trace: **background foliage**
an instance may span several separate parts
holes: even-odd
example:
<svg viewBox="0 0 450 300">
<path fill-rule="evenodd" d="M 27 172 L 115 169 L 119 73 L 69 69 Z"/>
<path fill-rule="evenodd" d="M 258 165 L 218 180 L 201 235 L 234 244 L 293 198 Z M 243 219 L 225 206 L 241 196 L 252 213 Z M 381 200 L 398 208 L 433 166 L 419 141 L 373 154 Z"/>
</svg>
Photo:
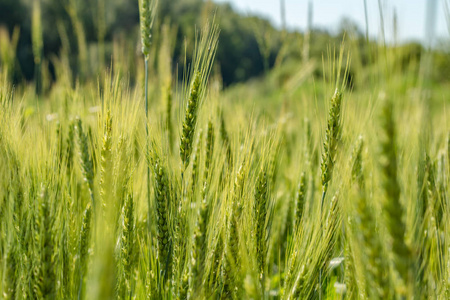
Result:
<svg viewBox="0 0 450 300">
<path fill-rule="evenodd" d="M 252 16 L 244 16 L 236 12 L 227 4 L 215 4 L 201 0 L 172 0 L 160 2 L 154 42 L 159 43 L 159 30 L 164 22 L 168 22 L 176 28 L 175 46 L 172 57 L 174 67 L 179 65 L 180 75 L 183 66 L 186 40 L 188 49 L 192 50 L 195 29 L 216 12 L 216 19 L 221 29 L 220 44 L 216 60 L 225 86 L 263 74 L 265 61 L 257 41 L 258 35 L 262 34 L 267 41 L 268 54 L 268 66 L 272 68 L 280 51 L 284 47 L 282 55 L 301 61 L 303 33 L 291 31 L 285 32 L 273 27 L 267 20 Z M 63 39 L 67 40 L 71 68 L 76 75 L 79 70 L 79 65 L 76 58 L 79 51 L 74 25 L 68 13 L 69 7 L 74 6 L 83 28 L 89 55 L 90 64 L 94 69 L 89 73 L 97 75 L 96 56 L 99 38 L 99 29 L 103 27 L 105 47 L 104 58 L 108 66 L 113 53 L 114 41 L 134 45 L 138 41 L 137 37 L 139 17 L 138 9 L 133 1 L 115 0 L 108 1 L 100 0 L 93 1 L 83 0 L 74 1 L 66 0 L 41 0 L 42 19 L 44 47 L 43 56 L 49 62 L 48 67 L 54 80 L 55 76 L 54 65 L 51 58 L 61 52 Z M 11 36 L 15 27 L 21 28 L 17 50 L 17 63 L 13 76 L 15 81 L 30 80 L 35 76 L 31 42 L 31 20 L 32 0 L 0 0 L 0 26 L 5 26 Z M 330 45 L 338 45 L 342 39 L 344 31 L 351 31 L 360 46 L 362 57 L 361 62 L 365 65 L 373 63 L 367 55 L 366 47 L 375 47 L 375 42 L 367 43 L 362 32 L 350 20 L 342 20 L 339 33 L 334 35 L 322 30 L 312 30 L 310 45 L 310 56 L 320 61 L 325 49 Z M 439 81 L 447 80 L 450 69 L 448 47 L 441 48 L 434 53 L 435 59 L 434 78 Z M 414 58 L 419 59 L 424 50 L 420 44 L 413 43 L 400 46 L 405 59 Z M 130 50 L 130 56 L 139 54 Z"/>
</svg>

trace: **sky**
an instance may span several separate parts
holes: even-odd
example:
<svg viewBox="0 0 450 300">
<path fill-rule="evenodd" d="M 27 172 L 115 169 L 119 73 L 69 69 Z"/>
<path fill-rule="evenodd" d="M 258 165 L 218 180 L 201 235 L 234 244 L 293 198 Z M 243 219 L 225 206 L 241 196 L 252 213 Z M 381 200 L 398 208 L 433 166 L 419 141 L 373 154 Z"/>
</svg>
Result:
<svg viewBox="0 0 450 300">
<path fill-rule="evenodd" d="M 394 10 L 397 14 L 398 34 L 399 40 L 404 42 L 413 40 L 427 43 L 430 35 L 434 42 L 438 39 L 450 39 L 450 34 L 447 25 L 444 10 L 444 1 L 450 4 L 450 0 L 380 0 L 383 8 L 384 29 L 387 42 L 393 40 L 393 23 Z M 357 23 L 360 29 L 365 32 L 365 25 L 364 0 L 311 0 L 313 7 L 313 27 L 331 30 L 338 30 L 341 19 L 345 17 Z M 260 15 L 270 19 L 274 25 L 281 27 L 280 0 L 215 0 L 215 2 L 229 2 L 240 12 Z M 304 30 L 307 24 L 307 13 L 309 0 L 285 0 L 286 22 L 288 28 Z M 381 37 L 381 26 L 378 0 L 366 0 L 368 13 L 369 35 L 375 38 Z M 435 35 L 426 34 L 425 24 L 428 1 L 436 1 L 436 16 L 431 18 L 435 23 Z"/>
</svg>

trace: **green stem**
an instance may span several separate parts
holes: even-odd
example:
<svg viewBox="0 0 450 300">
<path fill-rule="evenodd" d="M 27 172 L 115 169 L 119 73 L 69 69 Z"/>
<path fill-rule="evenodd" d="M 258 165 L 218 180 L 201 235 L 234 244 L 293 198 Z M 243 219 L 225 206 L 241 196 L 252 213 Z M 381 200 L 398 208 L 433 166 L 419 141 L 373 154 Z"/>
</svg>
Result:
<svg viewBox="0 0 450 300">
<path fill-rule="evenodd" d="M 148 125 L 148 57 L 146 57 L 145 60 L 145 113 L 146 117 L 145 121 L 146 137 L 147 141 L 146 143 L 147 151 L 147 155 L 149 152 L 149 145 L 148 136 L 149 132 Z M 150 167 L 151 166 L 147 165 L 147 189 L 148 211 L 148 221 L 147 219 L 149 234 L 150 232 L 150 210 L 151 212 L 150 205 Z"/>
<path fill-rule="evenodd" d="M 265 274 L 263 270 L 263 272 L 261 281 L 261 285 L 262 291 L 263 299 L 268 299 L 266 298 L 265 285 Z"/>
<path fill-rule="evenodd" d="M 323 189 L 321 201 L 320 212 L 320 220 L 321 220 L 320 224 L 321 228 L 321 234 L 323 234 L 322 229 L 323 231 L 322 213 L 323 215 L 323 205 L 326 194 L 327 188 L 326 184 Z M 322 300 L 322 267 L 324 266 L 320 266 L 319 275 L 319 300 Z"/>
<path fill-rule="evenodd" d="M 323 206 L 327 190 L 327 189 L 326 185 L 323 189 L 321 201 L 321 205 L 320 210 L 321 216 L 319 217 L 322 217 Z"/>
<path fill-rule="evenodd" d="M 149 142 L 148 138 L 149 133 L 148 124 L 148 56 L 146 56 L 145 59 L 145 113 L 146 117 L 145 121 L 146 137 L 146 144 L 147 156 L 149 153 Z M 150 187 L 150 167 L 148 163 L 147 165 L 147 191 L 148 213 L 147 219 L 148 233 L 148 237 L 150 241 L 151 239 L 151 227 L 150 222 L 151 218 Z M 149 263 L 151 260 L 151 249 L 149 249 Z"/>
</svg>

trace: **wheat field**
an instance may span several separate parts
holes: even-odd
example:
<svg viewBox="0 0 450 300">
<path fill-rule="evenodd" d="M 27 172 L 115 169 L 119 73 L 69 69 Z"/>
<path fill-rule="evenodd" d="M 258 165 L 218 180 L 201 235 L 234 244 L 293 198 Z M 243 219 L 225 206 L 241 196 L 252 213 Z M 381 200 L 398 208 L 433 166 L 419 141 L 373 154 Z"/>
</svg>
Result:
<svg viewBox="0 0 450 300">
<path fill-rule="evenodd" d="M 161 43 L 152 44 L 152 27 L 157 20 L 154 1 L 141 0 L 140 5 L 141 41 L 135 50 L 138 68 L 134 70 L 118 58 L 125 53 L 118 44 L 110 67 L 91 77 L 71 78 L 66 52 L 55 58 L 56 79 L 49 89 L 44 71 L 38 78 L 42 82 L 16 85 L 11 82 L 6 62 L 2 61 L 0 85 L 0 283 L 1 299 L 450 299 L 450 128 L 448 107 L 450 85 L 430 85 L 419 62 L 411 60 L 404 64 L 399 48 L 380 45 L 371 53 L 378 58 L 372 69 L 362 68 L 358 47 L 349 36 L 340 44 L 325 50 L 322 61 L 310 60 L 299 67 L 300 73 L 280 88 L 276 71 L 262 80 L 243 83 L 225 90 L 214 64 L 215 54 L 220 45 L 220 30 L 212 17 L 197 31 L 189 61 L 185 62 L 182 75 L 174 74 L 170 54 L 173 50 L 171 28 L 162 26 Z M 37 65 L 42 65 L 42 33 L 39 23 L 39 6 L 33 9 L 33 51 Z M 324 72 L 321 80 L 313 79 L 313 68 Z M 151 56 L 155 47 L 159 47 L 159 57 Z M 359 75 L 349 80 L 352 71 Z"/>
</svg>

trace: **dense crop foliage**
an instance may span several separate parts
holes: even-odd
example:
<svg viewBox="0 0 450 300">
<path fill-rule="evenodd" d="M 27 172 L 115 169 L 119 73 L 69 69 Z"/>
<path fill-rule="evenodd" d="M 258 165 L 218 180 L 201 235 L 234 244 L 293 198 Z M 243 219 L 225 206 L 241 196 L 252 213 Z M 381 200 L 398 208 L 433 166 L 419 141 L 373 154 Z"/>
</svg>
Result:
<svg viewBox="0 0 450 300">
<path fill-rule="evenodd" d="M 149 70 L 147 59 L 152 50 L 151 31 L 153 3 L 141 2 L 142 55 L 136 59 L 140 68 L 135 75 L 141 84 L 131 86 L 118 61 L 95 82 L 81 80 L 73 86 L 63 71 L 46 94 L 34 86 L 12 86 L 5 67 L 0 80 L 0 285 L 1 297 L 7 299 L 395 299 L 444 299 L 450 297 L 450 137 L 445 104 L 450 94 L 448 86 L 430 83 L 415 61 L 409 61 L 406 74 L 397 48 L 381 47 L 371 53 L 381 63 L 371 70 L 357 69 L 361 77 L 349 79 L 350 56 L 358 67 L 357 45 L 343 43 L 338 54 L 329 52 L 321 67 L 313 60 L 302 62 L 298 73 L 281 83 L 282 65 L 261 81 L 245 84 L 223 91 L 213 64 L 220 30 L 209 22 L 197 36 L 193 60 L 185 65 L 184 82 L 172 80 L 170 29 L 164 26 L 158 68 Z M 42 38 L 36 30 L 36 59 L 41 56 Z M 323 71 L 323 80 L 316 82 L 309 79 L 318 67 Z"/>
</svg>

